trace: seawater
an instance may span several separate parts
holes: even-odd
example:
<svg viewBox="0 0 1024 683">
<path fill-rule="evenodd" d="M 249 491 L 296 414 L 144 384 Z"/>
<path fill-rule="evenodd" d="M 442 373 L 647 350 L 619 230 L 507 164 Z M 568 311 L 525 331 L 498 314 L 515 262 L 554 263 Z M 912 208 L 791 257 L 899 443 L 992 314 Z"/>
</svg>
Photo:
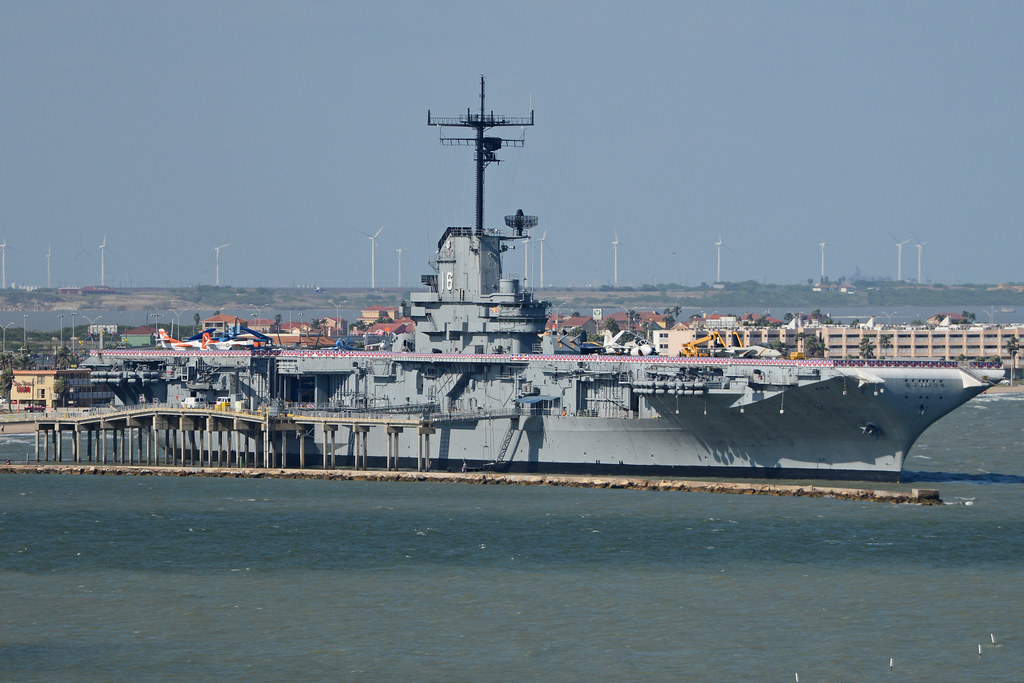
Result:
<svg viewBox="0 0 1024 683">
<path fill-rule="evenodd" d="M 878 680 L 1020 680 L 1024 658 L 1024 422 L 1024 399 L 982 396 L 934 425 L 913 449 L 905 486 L 938 487 L 947 505 L 935 507 L 814 499 L 662 492 L 447 484 L 45 475 L 0 475 L 0 679 L 5 680 L 655 680 Z M 0 441 L 0 458 L 23 459 L 33 449 L 31 437 L 9 436 Z"/>
</svg>

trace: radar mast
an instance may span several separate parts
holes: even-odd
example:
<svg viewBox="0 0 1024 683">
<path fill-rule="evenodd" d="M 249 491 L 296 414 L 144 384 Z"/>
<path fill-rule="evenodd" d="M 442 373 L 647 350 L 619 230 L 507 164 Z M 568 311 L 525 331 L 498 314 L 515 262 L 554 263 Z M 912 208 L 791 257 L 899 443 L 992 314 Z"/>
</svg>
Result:
<svg viewBox="0 0 1024 683">
<path fill-rule="evenodd" d="M 525 140 L 525 131 L 520 139 L 509 139 L 491 136 L 485 137 L 485 131 L 498 127 L 525 127 L 534 125 L 534 113 L 532 109 L 529 117 L 510 117 L 485 111 L 485 79 L 481 74 L 480 83 L 480 114 L 474 114 L 467 108 L 466 114 L 458 117 L 434 117 L 428 109 L 428 125 L 441 128 L 450 127 L 460 127 L 475 129 L 475 137 L 470 138 L 450 137 L 441 132 L 440 143 L 445 146 L 475 146 L 476 176 L 476 201 L 475 228 L 478 233 L 482 232 L 484 225 L 484 170 L 489 163 L 501 163 L 494 153 L 503 146 L 510 147 L 523 147 Z"/>
</svg>

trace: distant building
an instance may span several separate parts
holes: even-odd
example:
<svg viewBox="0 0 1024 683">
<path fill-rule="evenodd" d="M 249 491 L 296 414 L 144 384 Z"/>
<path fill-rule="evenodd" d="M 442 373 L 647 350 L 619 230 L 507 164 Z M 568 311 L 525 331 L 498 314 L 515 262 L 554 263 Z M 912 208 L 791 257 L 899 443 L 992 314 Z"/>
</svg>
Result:
<svg viewBox="0 0 1024 683">
<path fill-rule="evenodd" d="M 690 321 L 690 327 L 722 330 L 726 329 L 730 330 L 739 326 L 739 318 L 733 315 L 707 314 L 703 316 L 694 316 Z"/>
<path fill-rule="evenodd" d="M 328 348 L 334 346 L 336 339 L 322 332 L 319 335 L 316 331 L 308 330 L 300 330 L 296 327 L 295 331 L 287 332 L 283 331 L 279 334 L 274 332 L 271 336 L 274 343 L 283 346 L 310 348 Z"/>
<path fill-rule="evenodd" d="M 394 306 L 388 306 L 374 305 L 362 310 L 359 320 L 370 323 L 375 323 L 379 321 L 383 318 L 387 318 L 392 320 L 396 319 L 398 312 L 398 308 Z"/>
<path fill-rule="evenodd" d="M 333 336 L 342 336 L 348 333 L 348 321 L 343 318 L 337 318 L 328 316 L 323 319 L 323 329 L 324 333 Z"/>
<path fill-rule="evenodd" d="M 861 358 L 860 345 L 862 339 L 869 338 L 875 358 L 944 358 L 952 360 L 961 357 L 976 359 L 998 356 L 1007 361 L 1011 358 L 1005 349 L 1006 341 L 1012 336 L 1024 341 L 1024 327 L 1013 326 L 1007 327 L 988 325 L 949 325 L 936 327 L 901 325 L 859 325 L 855 326 L 823 325 L 807 320 L 798 325 L 774 326 L 745 325 L 734 329 L 744 346 L 771 346 L 781 341 L 788 351 L 806 353 L 808 338 L 819 340 L 824 347 L 824 358 Z M 728 329 L 724 326 L 694 326 L 687 327 L 679 326 L 671 330 L 657 330 L 652 335 L 654 344 L 660 355 L 679 356 L 682 345 L 704 337 L 711 329 Z M 881 348 L 879 344 L 883 336 L 887 337 L 885 347 Z"/>
<path fill-rule="evenodd" d="M 638 313 L 639 322 L 640 326 L 645 329 L 665 329 L 668 327 L 667 322 L 668 316 L 651 311 L 646 311 Z"/>
<path fill-rule="evenodd" d="M 367 329 L 366 334 L 372 336 L 382 336 L 392 334 L 414 333 L 415 329 L 415 324 L 410 318 L 404 318 L 397 321 L 377 323 L 372 325 Z"/>
<path fill-rule="evenodd" d="M 567 316 L 555 314 L 549 317 L 547 323 L 546 330 L 554 334 L 569 334 L 573 330 L 577 328 L 585 332 L 589 335 L 595 334 L 598 329 L 598 324 L 591 316 Z"/>
<path fill-rule="evenodd" d="M 15 370 L 11 390 L 11 408 L 18 411 L 51 410 L 60 407 L 84 407 L 105 404 L 113 399 L 113 393 L 104 388 L 94 387 L 90 379 L 91 370 L 78 368 L 71 369 L 31 370 Z M 56 394 L 57 380 L 63 379 L 65 390 L 61 395 Z"/>
<path fill-rule="evenodd" d="M 785 323 L 784 321 L 765 315 L 759 315 L 751 313 L 747 313 L 738 317 L 739 324 L 750 325 L 754 325 L 758 324 L 772 326 L 779 326 Z"/>
<path fill-rule="evenodd" d="M 857 291 L 854 285 L 847 283 L 820 282 L 812 285 L 812 291 L 817 292 L 832 293 L 855 294 Z"/>
<path fill-rule="evenodd" d="M 130 347 L 143 347 L 154 346 L 156 339 L 157 329 L 147 325 L 126 330 L 121 333 L 121 337 L 125 344 Z"/>
<path fill-rule="evenodd" d="M 249 321 L 248 327 L 255 331 L 269 334 L 271 331 L 275 323 L 272 319 L 257 318 Z"/>
<path fill-rule="evenodd" d="M 312 331 L 312 326 L 310 323 L 301 321 L 289 322 L 281 323 L 280 328 L 280 332 L 283 334 L 303 334 Z"/>
<path fill-rule="evenodd" d="M 221 333 L 226 332 L 235 326 L 249 327 L 248 320 L 240 318 L 236 316 L 224 314 L 218 314 L 203 320 L 202 324 L 204 328 L 213 328 L 216 332 Z"/>
</svg>

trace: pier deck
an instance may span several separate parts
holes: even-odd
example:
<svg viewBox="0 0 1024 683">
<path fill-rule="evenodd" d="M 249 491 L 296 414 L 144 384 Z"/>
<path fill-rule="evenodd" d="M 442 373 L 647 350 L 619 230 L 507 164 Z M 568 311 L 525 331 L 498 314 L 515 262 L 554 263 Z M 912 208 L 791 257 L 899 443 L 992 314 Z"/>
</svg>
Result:
<svg viewBox="0 0 1024 683">
<path fill-rule="evenodd" d="M 307 468 L 307 446 L 313 444 L 322 470 L 346 465 L 358 470 L 367 467 L 367 442 L 370 431 L 382 430 L 387 440 L 386 470 L 398 470 L 399 436 L 408 429 L 419 438 L 416 470 L 429 470 L 430 436 L 435 431 L 429 419 L 399 414 L 273 413 L 269 411 L 234 411 L 211 407 L 197 408 L 150 406 L 76 413 L 34 416 L 35 462 L 56 462 L 195 467 Z"/>
</svg>

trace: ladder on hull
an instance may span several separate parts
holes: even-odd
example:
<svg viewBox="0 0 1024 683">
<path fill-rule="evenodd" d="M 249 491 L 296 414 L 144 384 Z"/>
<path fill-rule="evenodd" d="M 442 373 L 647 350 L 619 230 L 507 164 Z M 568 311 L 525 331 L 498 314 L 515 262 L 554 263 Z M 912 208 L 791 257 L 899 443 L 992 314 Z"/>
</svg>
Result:
<svg viewBox="0 0 1024 683">
<path fill-rule="evenodd" d="M 499 447 L 498 453 L 496 458 L 492 465 L 493 469 L 497 469 L 503 465 L 508 465 L 505 461 L 509 447 L 519 425 L 519 417 L 515 416 L 510 419 L 510 423 L 508 428 Z"/>
</svg>

